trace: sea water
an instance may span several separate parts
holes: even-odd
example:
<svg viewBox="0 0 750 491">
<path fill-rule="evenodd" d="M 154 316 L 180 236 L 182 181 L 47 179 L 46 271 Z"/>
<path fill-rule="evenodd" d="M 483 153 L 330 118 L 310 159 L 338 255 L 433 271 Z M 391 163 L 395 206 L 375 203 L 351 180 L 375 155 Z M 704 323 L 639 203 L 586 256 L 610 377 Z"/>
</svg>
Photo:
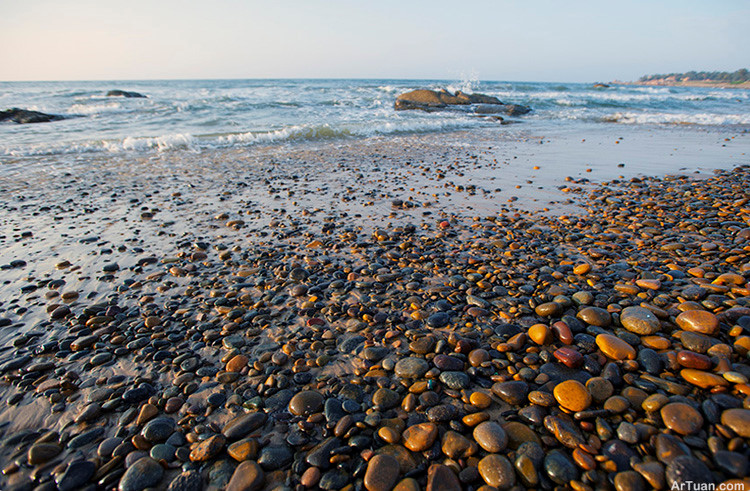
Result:
<svg viewBox="0 0 750 491">
<path fill-rule="evenodd" d="M 40 124 L 0 123 L 0 159 L 104 153 L 126 154 L 250 146 L 261 144 L 292 144 L 299 141 L 361 139 L 366 137 L 471 130 L 499 129 L 505 134 L 547 134 L 561 131 L 583 137 L 592 132 L 617 133 L 617 128 L 636 127 L 651 131 L 678 127 L 683 134 L 716 130 L 747 133 L 750 128 L 750 91 L 741 89 L 616 85 L 596 88 L 593 84 L 517 82 L 412 80 L 319 80 L 208 80 L 40 82 L 0 82 L 0 110 L 16 107 L 65 116 L 64 120 Z M 393 110 L 397 95 L 418 88 L 460 90 L 498 96 L 504 103 L 529 105 L 533 111 L 526 116 L 504 118 L 519 124 L 501 126 L 499 120 L 476 115 L 465 109 L 431 112 Z M 106 93 L 113 89 L 137 91 L 146 98 L 107 97 Z"/>
</svg>

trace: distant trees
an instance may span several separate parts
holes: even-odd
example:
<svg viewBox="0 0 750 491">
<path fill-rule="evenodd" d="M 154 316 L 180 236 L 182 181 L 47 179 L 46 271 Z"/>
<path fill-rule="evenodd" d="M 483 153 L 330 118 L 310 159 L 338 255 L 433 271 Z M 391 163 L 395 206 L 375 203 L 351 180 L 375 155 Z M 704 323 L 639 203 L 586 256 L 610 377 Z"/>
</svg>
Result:
<svg viewBox="0 0 750 491">
<path fill-rule="evenodd" d="M 750 81 L 750 73 L 747 69 L 743 68 L 733 72 L 723 72 L 689 71 L 685 73 L 677 73 L 648 75 L 644 76 L 639 79 L 640 82 L 644 82 L 667 79 L 679 82 L 684 81 L 704 81 L 737 84 Z"/>
</svg>

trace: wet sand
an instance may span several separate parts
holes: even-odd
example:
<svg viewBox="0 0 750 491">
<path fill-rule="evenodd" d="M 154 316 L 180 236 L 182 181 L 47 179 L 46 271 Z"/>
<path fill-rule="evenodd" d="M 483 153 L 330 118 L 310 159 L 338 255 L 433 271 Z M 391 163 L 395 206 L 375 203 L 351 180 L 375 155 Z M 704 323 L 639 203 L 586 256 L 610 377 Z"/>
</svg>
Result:
<svg viewBox="0 0 750 491">
<path fill-rule="evenodd" d="M 748 394 L 748 220 L 746 167 L 747 134 L 694 133 L 691 141 L 632 133 L 625 127 L 620 133 L 588 136 L 485 133 L 452 133 L 194 153 L 174 152 L 141 157 L 98 156 L 51 162 L 7 162 L 1 177 L 0 302 L 0 455 L 3 489 L 29 489 L 56 480 L 58 487 L 145 488 L 221 489 L 232 479 L 236 489 L 364 486 L 370 489 L 433 487 L 438 480 L 468 489 L 518 486 L 550 488 L 573 480 L 578 488 L 646 489 L 694 478 L 717 482 L 744 477 L 747 469 Z M 578 381 L 562 393 L 554 389 L 565 380 Z M 682 176 L 663 177 L 681 161 Z M 622 321 L 626 307 L 633 319 Z"/>
</svg>

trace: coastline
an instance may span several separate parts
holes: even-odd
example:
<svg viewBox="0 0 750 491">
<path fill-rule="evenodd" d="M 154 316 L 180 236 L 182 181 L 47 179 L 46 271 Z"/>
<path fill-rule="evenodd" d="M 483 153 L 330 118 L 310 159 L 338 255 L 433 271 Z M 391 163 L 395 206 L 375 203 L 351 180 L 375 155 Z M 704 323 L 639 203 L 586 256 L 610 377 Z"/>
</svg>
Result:
<svg viewBox="0 0 750 491">
<path fill-rule="evenodd" d="M 382 476 L 423 486 L 439 478 L 470 485 L 495 484 L 485 466 L 507 467 L 531 451 L 531 467 L 501 475 L 504 480 L 598 484 L 609 472 L 626 473 L 621 457 L 639 457 L 615 442 L 649 445 L 649 455 L 662 463 L 660 474 L 639 461 L 634 479 L 672 480 L 676 464 L 653 448 L 676 448 L 708 434 L 728 441 L 747 430 L 745 409 L 735 409 L 747 391 L 746 336 L 748 257 L 747 169 L 746 136 L 717 133 L 696 134 L 686 148 L 619 127 L 618 134 L 552 136 L 520 133 L 509 141 L 496 131 L 346 140 L 291 146 L 154 154 L 139 158 L 94 156 L 62 165 L 52 157 L 10 163 L 0 180 L 7 201 L 0 209 L 0 222 L 9 233 L 0 238 L 2 271 L 1 398 L 9 404 L 0 411 L 0 461 L 10 469 L 0 480 L 3 487 L 25 483 L 35 466 L 25 461 L 33 447 L 47 457 L 37 474 L 44 481 L 75 451 L 82 451 L 96 480 L 106 487 L 140 472 L 158 486 L 179 478 L 222 488 L 233 478 L 268 486 L 305 482 L 335 486 L 347 475 L 362 480 L 376 463 Z M 726 480 L 736 477 L 687 449 L 682 478 Z M 721 431 L 707 415 L 696 428 L 663 408 L 672 405 L 692 417 L 691 407 L 720 399 Z M 565 378 L 592 380 L 587 407 L 561 397 L 553 387 Z M 663 365 L 685 348 L 720 359 L 710 370 Z M 647 335 L 623 326 L 623 308 L 642 305 L 644 323 L 659 329 Z M 683 324 L 675 319 L 690 308 L 707 311 L 707 321 Z M 671 166 L 682 158 L 685 172 L 661 172 L 657 162 Z M 596 417 L 617 429 L 617 437 L 597 429 Z M 647 429 L 633 436 L 625 423 Z M 503 435 L 502 452 L 489 449 Z M 435 428 L 429 445 L 418 439 Z M 570 441 L 587 450 L 574 453 Z M 701 159 L 713 165 L 698 170 Z"/>
<path fill-rule="evenodd" d="M 680 87 L 698 87 L 707 88 L 730 89 L 750 89 L 750 82 L 745 82 L 737 84 L 716 82 L 694 81 L 686 81 L 682 82 L 662 80 L 658 80 L 654 81 L 641 82 L 637 81 L 628 82 L 620 81 L 613 81 L 609 83 L 612 85 L 637 86 Z"/>
</svg>

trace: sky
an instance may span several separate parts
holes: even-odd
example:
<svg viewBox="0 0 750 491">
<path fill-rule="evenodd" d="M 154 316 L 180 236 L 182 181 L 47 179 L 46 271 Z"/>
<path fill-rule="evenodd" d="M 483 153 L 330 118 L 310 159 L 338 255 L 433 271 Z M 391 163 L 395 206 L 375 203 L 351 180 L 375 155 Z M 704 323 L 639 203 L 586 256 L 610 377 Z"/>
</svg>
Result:
<svg viewBox="0 0 750 491">
<path fill-rule="evenodd" d="M 0 80 L 106 80 L 260 78 L 365 78 L 454 79 L 580 82 L 634 80 L 644 74 L 707 70 L 733 71 L 750 65 L 750 0 L 628 0 L 624 1 L 532 0 L 457 1 L 429 0 L 267 0 L 117 0 L 0 0 Z"/>
</svg>

